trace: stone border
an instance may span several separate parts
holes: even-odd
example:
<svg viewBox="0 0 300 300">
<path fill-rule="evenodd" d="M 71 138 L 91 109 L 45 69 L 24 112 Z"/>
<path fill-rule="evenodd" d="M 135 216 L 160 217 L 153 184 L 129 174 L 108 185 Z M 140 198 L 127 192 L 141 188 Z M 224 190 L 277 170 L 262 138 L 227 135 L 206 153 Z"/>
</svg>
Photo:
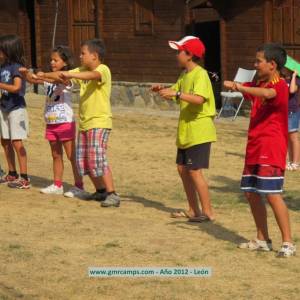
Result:
<svg viewBox="0 0 300 300">
<path fill-rule="evenodd" d="M 123 81 L 115 81 L 112 83 L 112 87 L 111 102 L 112 106 L 133 107 L 142 108 L 146 108 L 164 110 L 178 110 L 177 104 L 172 101 L 167 101 L 163 99 L 156 93 L 151 92 L 150 89 L 152 83 L 125 82 Z M 27 84 L 26 89 L 27 93 L 31 92 L 43 95 L 45 94 L 43 85 L 36 85 L 36 87 L 31 84 Z M 79 89 L 75 87 L 74 91 L 73 102 L 78 103 L 79 101 Z M 163 84 L 168 87 L 172 84 Z"/>
</svg>

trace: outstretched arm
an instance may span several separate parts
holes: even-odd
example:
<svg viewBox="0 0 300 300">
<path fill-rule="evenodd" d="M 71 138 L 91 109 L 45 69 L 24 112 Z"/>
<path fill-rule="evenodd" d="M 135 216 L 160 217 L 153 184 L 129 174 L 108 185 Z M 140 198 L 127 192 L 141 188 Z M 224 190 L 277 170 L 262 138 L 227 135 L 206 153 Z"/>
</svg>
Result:
<svg viewBox="0 0 300 300">
<path fill-rule="evenodd" d="M 79 72 L 65 71 L 63 72 L 59 72 L 61 73 L 60 76 L 61 79 L 71 79 L 88 80 L 101 80 L 102 77 L 100 72 L 96 71 L 85 71 Z"/>
<path fill-rule="evenodd" d="M 84 71 L 80 72 L 64 71 L 59 71 L 55 72 L 47 72 L 49 73 L 39 72 L 37 75 L 38 77 L 47 81 L 52 80 L 56 82 L 59 82 L 64 84 L 69 85 L 71 79 L 88 80 L 101 80 L 101 77 L 102 78 L 100 73 L 96 71 Z"/>
<path fill-rule="evenodd" d="M 61 73 L 63 72 L 57 71 L 55 72 L 38 72 L 36 75 L 38 79 L 44 81 L 52 83 L 63 83 L 65 84 L 64 80 L 61 77 Z"/>
<path fill-rule="evenodd" d="M 185 93 L 179 93 L 181 94 L 179 96 L 180 100 L 193 104 L 202 104 L 205 102 L 205 98 L 202 97 L 202 96 Z M 160 96 L 165 99 L 170 100 L 174 99 L 175 96 L 176 98 L 177 93 L 176 91 L 170 88 L 160 89 L 159 94 Z"/>
<path fill-rule="evenodd" d="M 34 73 L 30 72 L 27 68 L 23 67 L 22 67 L 18 69 L 20 70 L 19 71 L 24 79 L 28 82 L 32 84 L 43 84 L 44 82 L 44 80 L 38 79 L 38 78 Z"/>
<path fill-rule="evenodd" d="M 224 87 L 230 90 L 237 91 L 238 91 L 244 94 L 248 94 L 253 96 L 255 97 L 259 97 L 265 99 L 273 99 L 277 94 L 276 90 L 272 88 L 254 87 L 248 87 L 236 82 L 230 81 L 224 81 Z"/>
</svg>

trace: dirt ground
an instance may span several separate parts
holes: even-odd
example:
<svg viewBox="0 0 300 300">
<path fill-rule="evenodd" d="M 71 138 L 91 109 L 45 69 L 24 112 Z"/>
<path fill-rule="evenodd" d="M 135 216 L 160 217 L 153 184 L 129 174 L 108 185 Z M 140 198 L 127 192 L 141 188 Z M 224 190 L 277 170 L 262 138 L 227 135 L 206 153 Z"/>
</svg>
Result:
<svg viewBox="0 0 300 300">
<path fill-rule="evenodd" d="M 170 212 L 177 208 L 185 208 L 185 198 L 175 165 L 175 141 L 177 121 L 176 113 L 144 112 L 140 110 L 116 109 L 114 113 L 114 129 L 110 139 L 109 155 L 117 188 L 122 197 L 121 207 L 105 209 L 100 207 L 99 203 L 67 199 L 61 196 L 47 196 L 39 194 L 39 189 L 51 183 L 52 173 L 50 150 L 44 138 L 43 97 L 28 95 L 28 99 L 31 130 L 30 137 L 26 143 L 29 159 L 29 170 L 33 187 L 27 191 L 16 191 L 0 185 L 0 299 L 173 299 L 300 299 L 300 256 L 287 259 L 276 259 L 274 253 L 257 253 L 236 249 L 236 242 L 255 237 L 254 225 L 247 205 L 239 189 L 239 179 L 242 171 L 248 121 L 243 117 L 234 122 L 224 119 L 216 122 L 218 131 L 218 141 L 213 147 L 210 170 L 206 174 L 209 180 L 213 204 L 218 220 L 212 224 L 190 224 L 183 220 L 174 220 L 169 217 Z M 213 273 L 212 278 L 125 278 L 89 278 L 87 271 L 90 266 L 161 267 L 212 267 Z M 299 192 L 300 172 L 287 173 L 285 188 L 285 197 L 290 209 L 292 227 L 296 243 L 300 244 L 300 199 Z M 271 236 L 276 250 L 280 245 L 280 235 L 273 216 L 269 208 Z M 64 179 L 66 189 L 72 182 L 71 165 L 66 161 Z M 86 190 L 93 191 L 90 182 L 86 179 Z M 0 154 L 1 165 L 5 166 L 2 148 Z"/>
</svg>

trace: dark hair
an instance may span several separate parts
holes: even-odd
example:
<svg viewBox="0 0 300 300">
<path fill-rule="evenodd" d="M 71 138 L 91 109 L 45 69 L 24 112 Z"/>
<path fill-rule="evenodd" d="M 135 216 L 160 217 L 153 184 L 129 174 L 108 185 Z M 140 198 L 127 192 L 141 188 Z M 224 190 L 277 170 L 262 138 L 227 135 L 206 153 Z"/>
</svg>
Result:
<svg viewBox="0 0 300 300">
<path fill-rule="evenodd" d="M 188 55 L 192 55 L 192 61 L 195 63 L 199 64 L 203 63 L 203 58 L 201 58 L 190 53 L 189 51 L 185 50 L 183 51 Z"/>
<path fill-rule="evenodd" d="M 6 63 L 12 64 L 13 63 L 17 63 L 21 65 L 25 65 L 25 58 L 23 45 L 21 40 L 18 36 L 14 35 L 5 35 L 0 37 L 0 49 L 4 54 L 6 58 Z"/>
<path fill-rule="evenodd" d="M 57 53 L 62 60 L 66 63 L 66 66 L 62 69 L 64 70 L 68 70 L 73 69 L 74 65 L 74 57 L 72 52 L 70 48 L 66 46 L 60 45 L 55 47 L 54 47 L 51 52 L 53 53 Z"/>
<path fill-rule="evenodd" d="M 279 44 L 275 43 L 270 43 L 260 46 L 257 50 L 257 52 L 264 52 L 264 54 L 265 58 L 268 62 L 273 61 L 277 64 L 277 68 L 280 72 L 284 66 L 286 62 L 287 58 L 287 53 L 285 49 Z"/>
<path fill-rule="evenodd" d="M 83 42 L 82 42 L 81 46 L 87 46 L 89 51 L 98 55 L 99 59 L 103 60 L 106 50 L 105 52 L 105 47 L 104 42 L 100 39 L 90 39 L 92 40 L 87 40 Z"/>
</svg>

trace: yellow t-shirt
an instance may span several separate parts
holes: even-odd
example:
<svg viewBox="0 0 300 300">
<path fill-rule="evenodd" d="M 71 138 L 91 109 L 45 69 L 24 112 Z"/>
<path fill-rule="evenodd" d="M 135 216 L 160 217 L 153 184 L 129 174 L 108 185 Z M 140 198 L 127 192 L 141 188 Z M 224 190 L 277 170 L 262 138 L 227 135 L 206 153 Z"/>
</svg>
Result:
<svg viewBox="0 0 300 300">
<path fill-rule="evenodd" d="M 99 81 L 95 80 L 84 80 L 72 79 L 72 82 L 80 85 L 80 92 L 79 115 L 79 130 L 84 131 L 95 128 L 105 128 L 112 129 L 112 117 L 110 100 L 111 90 L 111 74 L 109 69 L 105 64 L 101 64 L 94 70 L 101 74 L 101 78 Z M 69 71 L 72 72 L 78 72 L 85 71 L 87 70 L 81 67 Z"/>
<path fill-rule="evenodd" d="M 216 141 L 216 129 L 214 123 L 214 118 L 216 114 L 215 102 L 214 95 L 210 79 L 206 70 L 199 66 L 198 66 L 189 72 L 183 72 L 179 78 L 176 84 L 172 86 L 172 89 L 186 93 L 201 96 L 206 100 L 203 104 L 192 104 L 182 100 L 179 101 L 180 107 L 180 113 L 177 137 L 177 148 L 185 149 L 195 145 Z"/>
</svg>

